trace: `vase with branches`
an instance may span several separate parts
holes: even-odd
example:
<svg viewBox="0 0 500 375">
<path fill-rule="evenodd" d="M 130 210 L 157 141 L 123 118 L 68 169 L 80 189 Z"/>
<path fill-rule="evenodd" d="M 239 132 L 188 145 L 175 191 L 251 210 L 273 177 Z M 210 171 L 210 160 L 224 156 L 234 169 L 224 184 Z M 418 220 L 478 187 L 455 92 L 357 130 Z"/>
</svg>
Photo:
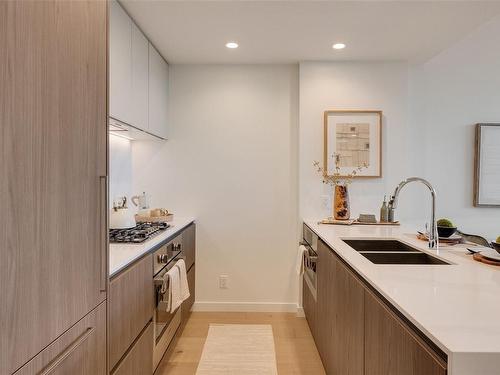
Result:
<svg viewBox="0 0 500 375">
<path fill-rule="evenodd" d="M 336 220 L 348 220 L 350 217 L 350 207 L 348 187 L 359 172 L 368 167 L 366 163 L 360 165 L 353 169 L 349 174 L 341 174 L 340 157 L 339 153 L 332 154 L 335 162 L 335 168 L 333 174 L 327 174 L 328 171 L 321 167 L 320 163 L 316 161 L 312 164 L 317 168 L 317 172 L 321 174 L 323 179 L 323 183 L 327 184 L 333 187 L 333 218 Z"/>
</svg>

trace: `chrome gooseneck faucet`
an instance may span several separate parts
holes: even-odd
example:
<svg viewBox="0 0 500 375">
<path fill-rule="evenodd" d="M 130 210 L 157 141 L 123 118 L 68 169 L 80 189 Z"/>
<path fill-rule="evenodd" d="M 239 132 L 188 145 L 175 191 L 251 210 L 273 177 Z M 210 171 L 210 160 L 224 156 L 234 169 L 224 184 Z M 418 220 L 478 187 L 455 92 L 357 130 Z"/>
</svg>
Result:
<svg viewBox="0 0 500 375">
<path fill-rule="evenodd" d="M 391 199 L 393 208 L 396 209 L 398 201 L 399 194 L 402 188 L 406 185 L 411 182 L 420 182 L 429 188 L 432 198 L 432 203 L 430 225 L 428 236 L 429 243 L 428 245 L 430 249 L 438 249 L 439 243 L 438 245 L 437 225 L 435 217 L 436 199 L 436 192 L 432 186 L 427 180 L 417 177 L 411 177 L 404 180 L 397 186 Z"/>
</svg>

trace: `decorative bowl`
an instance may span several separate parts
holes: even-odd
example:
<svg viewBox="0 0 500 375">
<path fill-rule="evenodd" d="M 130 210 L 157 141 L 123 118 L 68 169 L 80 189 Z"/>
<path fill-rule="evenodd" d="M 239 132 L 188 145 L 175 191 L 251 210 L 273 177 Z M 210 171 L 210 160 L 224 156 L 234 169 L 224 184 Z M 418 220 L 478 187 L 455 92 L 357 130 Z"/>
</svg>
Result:
<svg viewBox="0 0 500 375">
<path fill-rule="evenodd" d="M 500 253 L 500 243 L 498 242 L 493 241 L 492 240 L 491 245 L 498 253 Z"/>
<path fill-rule="evenodd" d="M 452 235 L 456 232 L 457 228 L 455 227 L 449 227 L 437 226 L 437 229 L 439 237 L 446 238 L 450 237 Z"/>
</svg>

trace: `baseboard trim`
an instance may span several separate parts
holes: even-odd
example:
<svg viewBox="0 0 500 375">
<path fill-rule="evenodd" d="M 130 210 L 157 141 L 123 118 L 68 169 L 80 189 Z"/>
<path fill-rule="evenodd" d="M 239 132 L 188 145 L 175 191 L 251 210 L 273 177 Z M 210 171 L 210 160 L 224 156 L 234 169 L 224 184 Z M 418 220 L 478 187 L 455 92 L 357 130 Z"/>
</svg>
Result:
<svg viewBox="0 0 500 375">
<path fill-rule="evenodd" d="M 192 307 L 192 311 L 205 312 L 287 312 L 298 313 L 299 308 L 296 303 L 274 303 L 236 302 L 212 302 L 196 301 Z"/>
</svg>

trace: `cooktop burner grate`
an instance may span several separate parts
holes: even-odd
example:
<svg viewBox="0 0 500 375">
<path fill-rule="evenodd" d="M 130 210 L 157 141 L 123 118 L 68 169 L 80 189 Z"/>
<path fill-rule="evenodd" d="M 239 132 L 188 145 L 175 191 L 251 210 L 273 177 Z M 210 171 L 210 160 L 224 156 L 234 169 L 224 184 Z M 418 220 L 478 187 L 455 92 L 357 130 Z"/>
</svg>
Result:
<svg viewBox="0 0 500 375">
<path fill-rule="evenodd" d="M 162 231 L 168 228 L 170 225 L 166 223 L 141 223 L 132 228 L 124 229 L 109 229 L 109 239 L 110 243 L 141 243 L 149 239 L 158 234 Z"/>
</svg>

